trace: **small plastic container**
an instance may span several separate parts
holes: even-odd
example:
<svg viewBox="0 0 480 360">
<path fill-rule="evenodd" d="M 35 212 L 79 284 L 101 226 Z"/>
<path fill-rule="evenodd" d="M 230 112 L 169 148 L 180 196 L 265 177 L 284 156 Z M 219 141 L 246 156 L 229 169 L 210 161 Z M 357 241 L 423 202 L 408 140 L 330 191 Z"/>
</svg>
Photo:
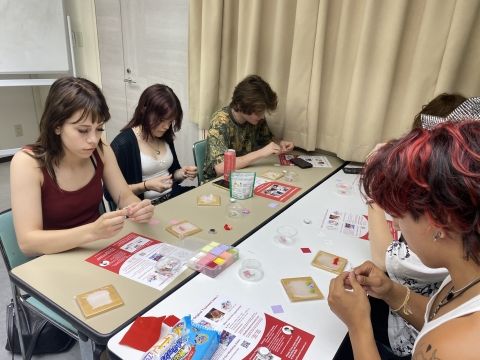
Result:
<svg viewBox="0 0 480 360">
<path fill-rule="evenodd" d="M 226 207 L 227 212 L 227 216 L 231 218 L 238 218 L 242 216 L 243 214 L 243 207 L 238 203 L 237 203 L 235 199 L 230 199 L 230 201 L 227 205 L 227 209 Z"/>
<path fill-rule="evenodd" d="M 257 353 L 255 359 L 256 360 L 271 360 L 273 357 L 270 351 L 267 347 L 260 347 L 257 349 Z"/>
<path fill-rule="evenodd" d="M 213 241 L 202 247 L 199 252 L 188 261 L 187 265 L 192 269 L 203 273 L 208 276 L 213 278 L 215 277 L 233 263 L 239 258 L 239 253 L 237 249 L 231 246 L 218 243 Z"/>
<path fill-rule="evenodd" d="M 285 225 L 286 226 L 281 226 L 277 228 L 277 233 L 275 237 L 274 238 L 275 242 L 282 245 L 289 246 L 293 244 L 296 241 L 297 229 L 291 226 Z"/>
<path fill-rule="evenodd" d="M 284 179 L 289 182 L 295 182 L 298 178 L 298 174 L 296 172 L 292 171 L 287 171 L 284 176 Z"/>
<path fill-rule="evenodd" d="M 246 259 L 242 261 L 241 266 L 239 270 L 239 275 L 241 279 L 251 282 L 255 282 L 259 281 L 263 278 L 264 274 L 260 261 L 253 259 Z"/>
</svg>

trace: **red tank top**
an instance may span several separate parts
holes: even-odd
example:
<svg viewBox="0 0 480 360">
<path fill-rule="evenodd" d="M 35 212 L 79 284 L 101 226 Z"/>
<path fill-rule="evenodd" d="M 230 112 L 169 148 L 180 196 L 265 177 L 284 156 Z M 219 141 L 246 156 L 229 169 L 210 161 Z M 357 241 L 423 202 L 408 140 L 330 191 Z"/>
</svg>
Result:
<svg viewBox="0 0 480 360">
<path fill-rule="evenodd" d="M 70 191 L 62 190 L 53 180 L 45 168 L 42 169 L 44 180 L 41 190 L 42 204 L 43 226 L 43 230 L 55 230 L 72 228 L 95 221 L 100 215 L 99 210 L 99 206 L 102 200 L 103 192 L 102 180 L 104 165 L 96 149 L 91 159 L 95 162 L 95 173 L 91 180 L 83 187 L 74 191 Z"/>
</svg>

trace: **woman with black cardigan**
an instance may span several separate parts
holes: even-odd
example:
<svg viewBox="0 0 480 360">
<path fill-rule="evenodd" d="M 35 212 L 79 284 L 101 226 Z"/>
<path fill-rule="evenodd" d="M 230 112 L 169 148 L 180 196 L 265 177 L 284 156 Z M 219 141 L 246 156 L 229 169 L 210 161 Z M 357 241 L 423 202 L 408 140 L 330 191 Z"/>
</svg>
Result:
<svg viewBox="0 0 480 360">
<path fill-rule="evenodd" d="M 192 188 L 179 186 L 184 179 L 195 179 L 197 172 L 196 166 L 189 166 L 181 167 L 178 160 L 173 142 L 174 138 L 174 132 L 180 130 L 183 116 L 182 108 L 178 98 L 170 87 L 160 84 L 156 84 L 147 88 L 141 95 L 132 119 L 115 138 L 111 144 L 121 170 L 132 191 L 140 197 L 151 199 L 154 203 L 162 202 Z"/>
</svg>

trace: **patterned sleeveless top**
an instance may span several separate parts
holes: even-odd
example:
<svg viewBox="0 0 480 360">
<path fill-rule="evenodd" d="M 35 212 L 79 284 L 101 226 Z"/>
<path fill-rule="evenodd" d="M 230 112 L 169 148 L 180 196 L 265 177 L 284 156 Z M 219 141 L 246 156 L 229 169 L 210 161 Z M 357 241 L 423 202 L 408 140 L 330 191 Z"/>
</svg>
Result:
<svg viewBox="0 0 480 360">
<path fill-rule="evenodd" d="M 394 281 L 400 284 L 408 287 L 415 292 L 425 296 L 432 296 L 437 290 L 441 283 L 448 274 L 448 270 L 444 268 L 435 269 L 429 268 L 423 264 L 416 254 L 412 252 L 401 236 L 400 241 L 394 241 L 388 248 L 386 254 L 385 263 L 388 275 Z M 399 357 L 410 355 L 414 346 L 418 331 L 398 314 L 390 308 L 388 320 L 388 335 L 392 351 Z"/>
<path fill-rule="evenodd" d="M 93 222 L 100 216 L 99 207 L 102 200 L 103 192 L 102 178 L 104 165 L 96 149 L 91 158 L 95 171 L 94 175 L 90 181 L 83 187 L 74 191 L 67 191 L 60 188 L 51 177 L 45 168 L 42 169 L 44 179 L 41 191 L 43 222 L 43 230 L 50 230 L 68 229 Z"/>
</svg>

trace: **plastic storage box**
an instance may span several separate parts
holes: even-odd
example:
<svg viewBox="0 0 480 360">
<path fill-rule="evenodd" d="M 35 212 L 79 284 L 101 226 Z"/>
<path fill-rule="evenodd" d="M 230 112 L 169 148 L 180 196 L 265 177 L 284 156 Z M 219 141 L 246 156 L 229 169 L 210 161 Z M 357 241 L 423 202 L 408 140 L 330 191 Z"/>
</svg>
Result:
<svg viewBox="0 0 480 360">
<path fill-rule="evenodd" d="M 226 268 L 239 259 L 239 253 L 237 249 L 231 246 L 218 243 L 219 242 L 210 242 L 202 247 L 199 252 L 188 261 L 188 266 L 192 269 L 201 272 L 210 277 L 214 278 Z"/>
</svg>

